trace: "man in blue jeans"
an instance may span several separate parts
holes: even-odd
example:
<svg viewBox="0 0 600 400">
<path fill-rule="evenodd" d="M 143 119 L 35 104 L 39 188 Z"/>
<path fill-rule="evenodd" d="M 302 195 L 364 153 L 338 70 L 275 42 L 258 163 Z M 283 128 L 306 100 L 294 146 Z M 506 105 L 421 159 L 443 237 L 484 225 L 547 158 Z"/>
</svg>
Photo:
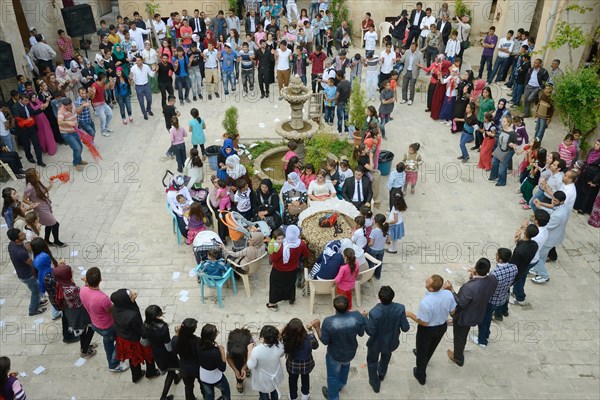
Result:
<svg viewBox="0 0 600 400">
<path fill-rule="evenodd" d="M 115 348 L 116 332 L 116 327 L 111 313 L 113 305 L 109 297 L 99 289 L 99 285 L 102 279 L 100 270 L 96 267 L 92 267 L 86 273 L 85 279 L 86 285 L 81 288 L 80 293 L 81 302 L 88 313 L 92 323 L 92 329 L 97 333 L 103 337 L 103 343 L 110 372 L 122 372 L 127 370 L 128 368 L 125 364 L 121 364 L 116 358 Z"/>
<path fill-rule="evenodd" d="M 76 170 L 82 171 L 87 162 L 82 160 L 81 156 L 83 147 L 80 137 L 76 130 L 78 128 L 77 115 L 78 110 L 73 108 L 72 100 L 65 96 L 61 101 L 62 105 L 59 109 L 57 119 L 61 135 L 63 138 L 71 148 L 73 153 L 73 159 L 72 163 Z"/>
<path fill-rule="evenodd" d="M 512 159 L 514 152 L 514 150 L 517 146 L 517 135 L 512 129 L 512 119 L 505 115 L 501 120 L 501 126 L 502 128 L 497 136 L 498 137 L 497 146 L 493 153 L 492 166 L 489 179 L 491 181 L 499 180 L 498 181 L 495 186 L 505 186 L 506 182 L 508 165 Z"/>
<path fill-rule="evenodd" d="M 221 53 L 221 68 L 224 91 L 225 95 L 229 95 L 229 83 L 231 83 L 231 89 L 234 93 L 236 91 L 235 68 L 235 62 L 237 61 L 238 55 L 235 51 L 233 51 L 230 43 L 225 43 L 225 49 Z"/>
<path fill-rule="evenodd" d="M 322 343 L 327 346 L 326 362 L 327 376 L 327 386 L 322 386 L 322 392 L 325 398 L 331 400 L 339 400 L 339 393 L 347 383 L 350 367 L 350 363 L 355 356 L 358 347 L 357 336 L 364 336 L 366 325 L 366 321 L 359 311 L 348 311 L 349 301 L 344 295 L 339 295 L 332 301 L 337 314 L 325 318 L 321 327 L 318 320 L 312 322 L 310 329 L 315 328 Z"/>
<path fill-rule="evenodd" d="M 191 80 L 189 74 L 189 60 L 182 47 L 177 47 L 177 55 L 173 57 L 172 62 L 174 67 L 175 79 L 175 85 L 178 92 L 178 96 L 180 101 L 180 105 L 183 106 L 184 102 L 184 96 L 186 102 L 191 104 L 191 100 L 189 99 L 189 95 L 191 87 Z M 183 91 L 185 88 L 185 96 Z"/>
<path fill-rule="evenodd" d="M 33 264 L 28 252 L 24 245 L 26 234 L 17 228 L 12 228 L 7 231 L 7 235 L 9 240 L 8 249 L 9 255 L 19 280 L 27 286 L 31 293 L 29 308 L 29 316 L 34 316 L 44 312 L 48 309 L 42 306 L 46 304 L 47 300 L 40 301 L 40 293 L 37 279 L 34 274 Z"/>
<path fill-rule="evenodd" d="M 81 109 L 77 116 L 77 121 L 80 128 L 94 138 L 96 133 L 94 121 L 91 117 L 91 103 L 88 98 L 87 88 L 83 87 L 78 88 L 79 97 L 74 101 L 74 105 L 77 109 Z"/>
</svg>

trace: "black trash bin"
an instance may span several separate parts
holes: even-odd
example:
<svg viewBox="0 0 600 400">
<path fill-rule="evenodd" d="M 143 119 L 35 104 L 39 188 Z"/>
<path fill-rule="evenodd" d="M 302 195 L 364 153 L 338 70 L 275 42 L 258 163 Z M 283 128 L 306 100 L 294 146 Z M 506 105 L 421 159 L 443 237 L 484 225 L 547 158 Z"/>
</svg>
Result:
<svg viewBox="0 0 600 400">
<path fill-rule="evenodd" d="M 213 146 L 210 146 L 205 149 L 206 155 L 208 159 L 209 167 L 211 170 L 216 171 L 219 169 L 218 166 L 218 155 L 221 149 L 221 146 L 215 145 L 211 145 Z"/>
</svg>

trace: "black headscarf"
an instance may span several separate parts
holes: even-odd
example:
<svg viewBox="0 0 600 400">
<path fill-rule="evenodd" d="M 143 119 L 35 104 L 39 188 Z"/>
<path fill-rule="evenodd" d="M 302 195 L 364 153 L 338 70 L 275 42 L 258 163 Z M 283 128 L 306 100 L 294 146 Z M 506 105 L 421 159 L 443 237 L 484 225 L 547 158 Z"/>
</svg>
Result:
<svg viewBox="0 0 600 400">
<path fill-rule="evenodd" d="M 270 198 L 273 194 L 277 194 L 273 187 L 273 183 L 270 179 L 266 178 L 267 179 L 262 179 L 259 186 L 257 190 L 256 189 L 257 198 L 259 205 L 268 205 L 269 203 Z M 264 194 L 261 188 L 262 184 L 268 187 L 268 193 Z"/>
<path fill-rule="evenodd" d="M 136 302 L 132 301 L 128 293 L 128 289 L 119 289 L 110 296 L 113 306 L 112 315 L 118 328 L 124 333 L 123 337 L 128 338 L 128 333 L 135 332 L 141 334 L 139 325 L 142 325 L 142 319 L 139 308 Z"/>
</svg>

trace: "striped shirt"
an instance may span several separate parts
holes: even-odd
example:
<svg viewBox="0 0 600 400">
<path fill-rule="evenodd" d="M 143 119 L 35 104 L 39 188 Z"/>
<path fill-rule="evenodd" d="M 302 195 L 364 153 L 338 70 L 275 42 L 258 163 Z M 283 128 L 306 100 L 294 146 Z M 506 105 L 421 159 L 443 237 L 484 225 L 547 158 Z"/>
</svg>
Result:
<svg viewBox="0 0 600 400">
<path fill-rule="evenodd" d="M 90 109 L 89 105 L 88 107 L 84 107 L 80 113 L 78 114 L 77 119 L 80 124 L 83 123 L 91 123 L 92 121 Z M 76 107 L 80 107 L 83 103 L 89 101 L 88 99 L 83 99 L 82 97 L 78 97 L 74 102 L 74 106 Z"/>
<path fill-rule="evenodd" d="M 389 176 L 387 184 L 387 188 L 388 190 L 392 190 L 394 188 L 401 188 L 404 186 L 406 177 L 406 173 L 404 171 L 400 172 L 393 170 Z"/>
<path fill-rule="evenodd" d="M 507 263 L 498 263 L 490 275 L 494 275 L 497 279 L 498 284 L 495 291 L 490 300 L 489 303 L 493 305 L 498 306 L 505 304 L 508 300 L 509 294 L 509 289 L 517 275 L 518 269 L 516 265 Z"/>
<path fill-rule="evenodd" d="M 71 133 L 75 132 L 75 129 L 78 125 L 77 118 L 77 114 L 72 111 L 68 111 L 64 105 L 59 108 L 58 115 L 58 121 L 59 129 L 61 133 Z"/>
</svg>

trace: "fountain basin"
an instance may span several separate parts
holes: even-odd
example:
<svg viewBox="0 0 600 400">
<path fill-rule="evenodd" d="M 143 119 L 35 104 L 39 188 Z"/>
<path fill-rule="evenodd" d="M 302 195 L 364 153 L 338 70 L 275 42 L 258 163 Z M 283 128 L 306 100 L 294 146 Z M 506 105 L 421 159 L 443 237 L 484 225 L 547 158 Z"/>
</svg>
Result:
<svg viewBox="0 0 600 400">
<path fill-rule="evenodd" d="M 254 168 L 255 174 L 261 179 L 271 179 L 275 185 L 283 185 L 286 179 L 282 159 L 288 150 L 287 146 L 280 146 L 268 150 L 258 156 L 254 162 Z"/>
</svg>

